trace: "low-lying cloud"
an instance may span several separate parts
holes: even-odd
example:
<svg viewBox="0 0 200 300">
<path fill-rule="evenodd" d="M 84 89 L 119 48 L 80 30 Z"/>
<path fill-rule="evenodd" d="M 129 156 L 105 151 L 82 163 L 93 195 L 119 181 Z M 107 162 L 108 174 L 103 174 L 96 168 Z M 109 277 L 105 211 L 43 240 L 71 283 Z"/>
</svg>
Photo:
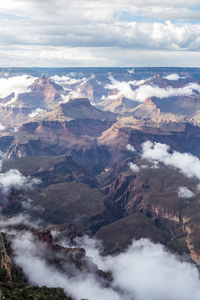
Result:
<svg viewBox="0 0 200 300">
<path fill-rule="evenodd" d="M 200 283 L 198 270 L 195 266 L 187 262 L 181 261 L 173 254 L 167 251 L 163 245 L 155 244 L 146 239 L 142 239 L 138 241 L 133 241 L 127 250 L 115 256 L 100 256 L 99 242 L 86 238 L 76 239 L 77 245 L 85 248 L 87 254 L 99 268 L 105 271 L 111 271 L 113 280 L 107 287 L 93 275 L 86 273 L 83 274 L 79 273 L 74 277 L 70 277 L 64 272 L 59 271 L 55 266 L 50 266 L 46 258 L 44 247 L 36 241 L 32 234 L 28 233 L 24 235 L 17 236 L 13 244 L 15 256 L 15 261 L 23 270 L 32 284 L 51 287 L 62 287 L 69 294 L 77 300 L 84 298 L 92 300 L 121 300 L 119 299 L 128 300 L 175 300 L 179 299 L 186 300 L 190 299 L 199 300 L 200 296 Z"/>
<path fill-rule="evenodd" d="M 2 131 L 6 129 L 6 128 L 1 122 L 0 124 L 0 131 Z"/>
<path fill-rule="evenodd" d="M 174 88 L 170 87 L 164 88 L 159 88 L 158 86 L 144 85 L 140 86 L 135 92 L 135 100 L 139 101 L 140 102 L 144 102 L 145 99 L 151 97 L 156 97 L 160 99 L 171 97 L 183 96 L 186 95 L 186 96 L 194 94 L 194 90 L 198 90 L 196 91 L 200 92 L 200 85 L 195 83 L 191 83 L 181 88 Z"/>
<path fill-rule="evenodd" d="M 53 266 L 50 266 L 45 258 L 45 250 L 42 244 L 35 240 L 32 234 L 28 233 L 22 236 L 18 236 L 15 240 L 13 244 L 15 255 L 15 261 L 23 270 L 29 279 L 31 283 L 39 286 L 58 287 L 64 288 L 67 294 L 71 295 L 78 300 L 82 298 L 92 299 L 97 300 L 108 299 L 117 300 L 121 300 L 119 293 L 111 288 L 104 287 L 101 283 L 96 280 L 94 274 L 91 275 L 86 273 L 82 274 L 77 272 L 76 276 L 71 278 L 65 273 L 60 271 Z M 122 298 L 127 300 L 131 300 L 131 298 Z"/>
<path fill-rule="evenodd" d="M 180 96 L 186 95 L 186 96 L 194 94 L 195 90 L 199 92 L 200 92 L 200 85 L 196 83 L 190 83 L 187 85 L 181 88 L 175 88 L 171 87 L 161 88 L 156 85 L 143 85 L 144 81 L 143 80 L 138 82 L 137 81 L 121 82 L 116 80 L 111 76 L 109 76 L 110 81 L 111 79 L 111 84 L 107 84 L 104 88 L 112 90 L 116 89 L 118 90 L 118 94 L 108 96 L 108 98 L 115 99 L 119 97 L 126 97 L 126 98 L 140 102 L 144 102 L 146 98 L 152 97 L 156 97 L 160 99 L 171 97 Z M 130 85 L 139 86 L 137 89 L 133 90 Z M 178 74 L 172 74 L 171 77 L 176 75 Z"/>
<path fill-rule="evenodd" d="M 55 75 L 50 78 L 56 82 L 56 83 L 60 85 L 64 88 L 65 88 L 71 85 L 76 84 L 84 84 L 86 83 L 88 79 L 84 78 L 86 77 L 78 79 L 69 77 L 70 76 L 61 76 L 61 77 L 57 75 Z"/>
<path fill-rule="evenodd" d="M 128 165 L 133 172 L 136 173 L 140 171 L 140 167 L 135 164 L 130 162 Z"/>
<path fill-rule="evenodd" d="M 126 149 L 130 151 L 135 152 L 136 150 L 134 147 L 129 144 L 127 144 Z"/>
<path fill-rule="evenodd" d="M 10 234 L 18 234 L 19 232 L 19 226 L 22 226 L 22 229 L 23 227 L 26 232 L 27 228 L 27 227 L 37 229 L 41 224 L 41 220 L 35 220 L 33 221 L 27 213 L 22 213 L 24 214 L 19 214 L 10 218 L 8 218 L 2 215 L 0 215 L 0 229 L 2 232 L 6 232 Z"/>
<path fill-rule="evenodd" d="M 30 119 L 31 118 L 39 117 L 45 114 L 46 112 L 44 109 L 38 108 L 36 109 L 31 113 L 29 115 Z"/>
<path fill-rule="evenodd" d="M 4 193 L 6 194 L 14 187 L 18 189 L 23 188 L 23 189 L 27 189 L 32 188 L 33 185 L 36 185 L 41 183 L 41 181 L 39 179 L 35 178 L 31 178 L 31 176 L 25 176 L 20 173 L 19 170 L 15 169 L 10 169 L 10 170 L 4 173 L 0 173 L 0 190 Z"/>
<path fill-rule="evenodd" d="M 58 103 L 67 103 L 70 99 L 77 98 L 81 97 L 82 95 L 81 91 L 79 90 L 81 89 L 76 89 L 78 90 L 74 91 L 70 89 L 68 92 L 70 92 L 66 95 L 61 95 L 61 101 Z"/>
<path fill-rule="evenodd" d="M 168 75 L 166 77 L 162 77 L 164 78 L 171 81 L 177 81 L 181 78 L 185 78 L 186 77 L 181 77 L 177 74 L 176 73 Z"/>
<path fill-rule="evenodd" d="M 148 140 L 142 144 L 142 158 L 154 164 L 155 165 L 159 165 L 157 164 L 162 163 L 167 166 L 172 167 L 178 170 L 187 177 L 190 178 L 194 177 L 195 178 L 199 180 L 200 180 L 200 160 L 195 156 L 189 153 L 182 153 L 175 151 L 171 153 L 169 152 L 170 148 L 168 145 L 159 143 L 152 143 L 152 142 Z"/>
<path fill-rule="evenodd" d="M 4 98 L 12 94 L 13 93 L 15 94 L 15 98 L 19 93 L 24 93 L 28 91 L 29 91 L 29 86 L 33 84 L 33 83 L 36 78 L 31 76 L 25 75 L 21 75 L 23 76 L 16 76 L 8 78 L 0 78 L 0 98 Z"/>
<path fill-rule="evenodd" d="M 107 84 L 105 87 L 105 89 L 109 89 L 112 90 L 116 89 L 118 90 L 118 94 L 116 95 L 109 95 L 108 98 L 112 99 L 116 99 L 119 97 L 125 97 L 132 100 L 136 100 L 135 97 L 136 99 L 135 91 L 132 90 L 131 85 L 131 84 L 136 86 L 144 83 L 145 81 L 146 80 L 138 81 L 137 81 L 121 82 L 114 79 L 113 76 L 110 75 L 109 78 L 111 82 L 111 84 Z"/>
<path fill-rule="evenodd" d="M 182 186 L 183 187 L 179 187 L 178 192 L 178 197 L 180 198 L 184 198 L 188 199 L 194 197 L 195 195 L 193 192 L 186 187 Z"/>
</svg>

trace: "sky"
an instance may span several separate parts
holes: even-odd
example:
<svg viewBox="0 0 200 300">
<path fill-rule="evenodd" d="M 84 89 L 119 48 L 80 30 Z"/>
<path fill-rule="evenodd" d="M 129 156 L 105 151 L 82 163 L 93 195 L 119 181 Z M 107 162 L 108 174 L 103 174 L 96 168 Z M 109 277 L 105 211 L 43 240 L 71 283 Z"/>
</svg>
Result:
<svg viewBox="0 0 200 300">
<path fill-rule="evenodd" d="M 132 67 L 171 66 L 200 67 L 200 0 L 170 0 L 166 1 L 160 0 L 103 0 L 99 1 L 87 0 L 8 0 L 0 2 L 0 67 L 7 67 L 66 67 L 71 66 L 106 67 Z"/>
</svg>

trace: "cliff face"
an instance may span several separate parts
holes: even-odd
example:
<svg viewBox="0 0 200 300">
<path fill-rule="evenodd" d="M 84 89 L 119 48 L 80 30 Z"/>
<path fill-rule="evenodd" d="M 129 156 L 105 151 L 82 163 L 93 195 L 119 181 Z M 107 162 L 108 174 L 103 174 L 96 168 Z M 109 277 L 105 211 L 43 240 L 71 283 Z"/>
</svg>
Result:
<svg viewBox="0 0 200 300">
<path fill-rule="evenodd" d="M 104 240 L 103 231 L 108 236 L 114 231 L 117 237 L 117 231 L 120 237 L 120 226 L 117 227 L 118 222 L 129 216 L 133 216 L 137 213 L 142 214 L 152 221 L 155 227 L 152 227 L 153 233 L 156 228 L 160 230 L 161 236 L 157 235 L 157 242 L 165 243 L 165 245 L 181 253 L 190 253 L 193 260 L 199 264 L 200 260 L 199 235 L 199 215 L 200 213 L 198 201 L 199 193 L 197 193 L 195 197 L 189 201 L 178 198 L 178 189 L 180 182 L 194 190 L 196 189 L 196 181 L 192 179 L 188 179 L 176 171 L 168 168 L 150 169 L 144 169 L 137 173 L 133 174 L 127 169 L 127 165 L 121 164 L 121 171 L 117 174 L 108 175 L 100 178 L 105 185 L 104 192 L 107 197 L 105 204 L 106 209 L 104 213 L 99 215 L 92 219 L 88 220 L 87 228 L 96 232 L 96 236 Z M 148 237 L 148 231 L 141 231 L 141 236 L 136 232 L 127 229 L 127 242 L 134 238 Z M 138 226 L 144 227 L 140 221 L 146 223 L 141 217 L 137 222 Z M 114 175 L 115 178 L 112 182 L 111 178 Z M 108 242 L 105 236 L 106 244 Z M 124 222 L 124 226 L 126 226 L 125 220 Z"/>
<path fill-rule="evenodd" d="M 200 151 L 200 142 L 198 138 L 200 133 L 200 128 L 196 126 L 190 124 L 180 123 L 172 123 L 154 126 L 150 124 L 142 122 L 136 123 L 134 119 L 124 119 L 117 123 L 113 124 L 110 128 L 102 133 L 101 137 L 98 138 L 98 145 L 106 145 L 111 153 L 112 161 L 117 163 L 121 162 L 125 159 L 130 156 L 130 152 L 126 152 L 126 145 L 131 144 L 137 151 L 141 151 L 141 144 L 148 140 L 154 142 L 163 143 L 169 145 L 172 150 L 178 151 L 182 153 L 187 152 L 191 153 L 194 155 L 198 156 Z"/>
<path fill-rule="evenodd" d="M 0 233 L 0 267 L 3 268 L 3 267 L 5 268 L 8 275 L 11 280 L 12 277 L 11 276 L 12 262 L 10 257 L 8 256 L 7 251 L 5 247 L 4 239 L 1 232 Z"/>
<path fill-rule="evenodd" d="M 88 169 L 93 170 L 96 174 L 103 171 L 110 157 L 108 148 L 97 144 L 97 138 L 112 125 L 115 120 L 114 114 L 100 111 L 91 105 L 88 99 L 81 98 L 72 100 L 65 104 L 61 104 L 53 111 L 44 115 L 41 120 L 25 123 L 20 127 L 18 133 L 10 133 L 9 136 L 14 136 L 14 139 L 9 147 L 7 147 L 7 154 L 8 158 L 31 156 L 58 155 L 64 154 L 73 156 L 71 157 L 80 162 Z"/>
</svg>

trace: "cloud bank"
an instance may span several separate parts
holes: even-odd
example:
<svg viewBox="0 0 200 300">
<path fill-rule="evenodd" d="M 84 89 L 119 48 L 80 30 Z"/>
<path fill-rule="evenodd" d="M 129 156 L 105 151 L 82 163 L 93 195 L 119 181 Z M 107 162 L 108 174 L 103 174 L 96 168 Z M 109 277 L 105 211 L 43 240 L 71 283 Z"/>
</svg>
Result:
<svg viewBox="0 0 200 300">
<path fill-rule="evenodd" d="M 19 236 L 15 239 L 13 247 L 15 252 L 15 261 L 23 270 L 28 277 L 31 283 L 41 286 L 56 287 L 62 287 L 67 293 L 71 295 L 78 300 L 84 298 L 99 300 L 106 299 L 120 300 L 120 296 L 117 291 L 115 291 L 111 288 L 106 288 L 101 285 L 101 283 L 95 280 L 95 276 L 92 276 L 86 273 L 86 274 L 77 273 L 77 277 L 76 275 L 75 278 L 70 278 L 64 273 L 58 270 L 54 267 L 49 265 L 45 257 L 45 250 L 42 244 L 35 240 L 35 239 L 30 233 L 26 233 L 25 235 Z M 129 300 L 132 298 L 123 298 Z"/>
<path fill-rule="evenodd" d="M 8 78 L 0 78 L 0 98 L 4 98 L 12 94 L 13 92 L 15 95 L 14 99 L 15 98 L 16 100 L 16 96 L 20 93 L 25 93 L 29 90 L 28 87 L 33 83 L 36 78 L 31 76 L 25 75 L 21 75 L 23 76 L 16 76 Z M 6 106 L 6 102 L 4 105 Z M 14 102 L 14 101 L 15 100 L 11 101 Z"/>
<path fill-rule="evenodd" d="M 129 99 L 141 102 L 144 102 L 146 98 L 152 97 L 156 97 L 160 99 L 177 96 L 190 95 L 194 94 L 194 90 L 196 90 L 200 93 L 200 85 L 196 83 L 191 83 L 181 88 L 175 88 L 169 87 L 165 88 L 161 88 L 155 85 L 143 85 L 144 82 L 148 80 L 148 79 L 140 81 L 136 81 L 122 82 L 116 80 L 111 76 L 109 76 L 110 81 L 111 79 L 111 84 L 107 84 L 104 88 L 112 90 L 117 89 L 118 91 L 117 95 L 111 95 L 107 97 L 111 99 L 116 99 L 119 97 L 125 97 Z M 139 86 L 137 89 L 133 90 L 130 85 Z M 175 77 L 174 76 L 178 74 L 173 74 L 173 78 Z M 168 78 L 172 78 L 170 74 Z M 173 79 L 168 79 L 171 80 Z"/>
</svg>

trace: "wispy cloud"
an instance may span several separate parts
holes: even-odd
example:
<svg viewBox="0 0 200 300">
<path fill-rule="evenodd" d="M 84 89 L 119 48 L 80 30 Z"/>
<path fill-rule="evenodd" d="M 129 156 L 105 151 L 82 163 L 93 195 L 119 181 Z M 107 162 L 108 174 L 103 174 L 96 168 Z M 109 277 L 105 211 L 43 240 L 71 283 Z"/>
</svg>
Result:
<svg viewBox="0 0 200 300">
<path fill-rule="evenodd" d="M 23 188 L 23 189 L 27 189 L 32 188 L 33 185 L 36 185 L 41 183 L 41 181 L 40 180 L 36 178 L 32 178 L 29 176 L 25 176 L 20 173 L 19 170 L 15 169 L 10 169 L 10 170 L 4 173 L 0 173 L 0 188 L 2 192 L 6 194 L 14 187 L 18 189 Z"/>
</svg>

